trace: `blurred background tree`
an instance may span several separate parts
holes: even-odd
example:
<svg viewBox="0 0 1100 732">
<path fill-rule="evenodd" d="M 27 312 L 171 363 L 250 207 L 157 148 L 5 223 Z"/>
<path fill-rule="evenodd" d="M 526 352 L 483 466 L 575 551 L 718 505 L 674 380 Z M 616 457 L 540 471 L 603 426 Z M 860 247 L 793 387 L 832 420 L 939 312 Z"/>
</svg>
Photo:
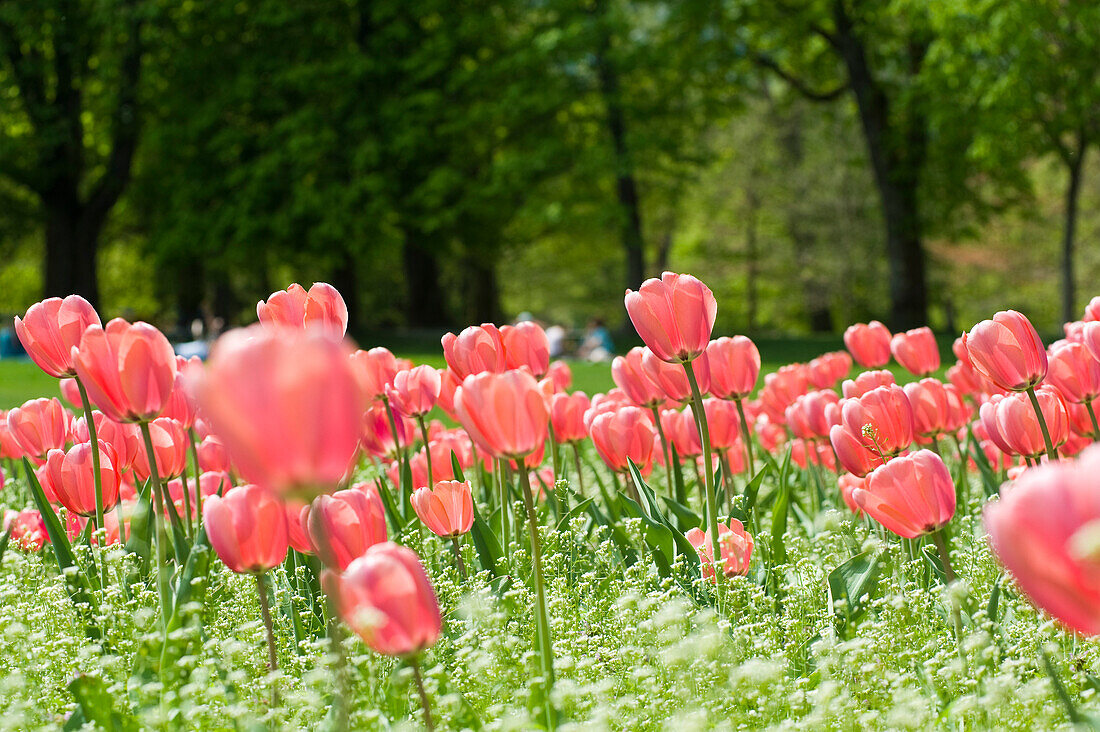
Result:
<svg viewBox="0 0 1100 732">
<path fill-rule="evenodd" d="M 955 0 L 945 3 L 814 0 L 808 2 L 609 0 L 414 0 L 242 0 L 238 2 L 135 0 L 1 0 L 0 5 L 0 311 L 18 312 L 45 294 L 81 292 L 105 311 L 186 327 L 194 319 L 249 322 L 257 300 L 293 281 L 329 280 L 345 294 L 356 330 L 436 329 L 530 313 L 576 327 L 593 316 L 623 326 L 622 291 L 667 268 L 697 272 L 719 294 L 723 332 L 835 332 L 850 322 L 879 316 L 899 328 L 925 323 L 952 332 L 1003 306 L 1021 307 L 1047 330 L 1080 313 L 1099 268 L 1096 205 L 1100 176 L 1085 162 L 1100 133 L 1100 9 L 1082 0 Z"/>
</svg>

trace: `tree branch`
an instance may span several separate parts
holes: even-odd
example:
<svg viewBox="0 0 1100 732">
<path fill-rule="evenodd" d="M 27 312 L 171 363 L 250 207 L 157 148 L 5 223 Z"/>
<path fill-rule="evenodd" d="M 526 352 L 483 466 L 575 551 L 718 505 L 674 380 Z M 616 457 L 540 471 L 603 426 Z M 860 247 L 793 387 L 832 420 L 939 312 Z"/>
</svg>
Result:
<svg viewBox="0 0 1100 732">
<path fill-rule="evenodd" d="M 810 100 L 824 102 L 835 100 L 849 90 L 850 85 L 846 83 L 832 90 L 822 91 L 813 89 L 807 84 L 783 68 L 773 59 L 765 54 L 753 52 L 751 57 L 754 63 L 773 72 L 798 92 Z"/>
</svg>

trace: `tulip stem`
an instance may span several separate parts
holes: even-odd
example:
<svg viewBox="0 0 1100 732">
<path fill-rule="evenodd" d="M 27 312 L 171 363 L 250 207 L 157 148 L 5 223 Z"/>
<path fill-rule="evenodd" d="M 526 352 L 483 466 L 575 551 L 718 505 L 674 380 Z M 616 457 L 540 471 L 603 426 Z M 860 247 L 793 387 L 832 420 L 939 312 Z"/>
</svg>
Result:
<svg viewBox="0 0 1100 732">
<path fill-rule="evenodd" d="M 721 551 L 719 537 L 716 495 L 713 483 L 713 456 L 711 452 L 710 436 L 701 392 L 691 362 L 683 364 L 692 392 L 692 409 L 699 432 L 704 458 L 704 482 L 707 512 L 707 523 L 712 539 L 713 560 L 715 564 L 715 573 L 718 584 L 723 582 L 724 574 L 720 568 Z"/>
<path fill-rule="evenodd" d="M 275 642 L 273 625 L 265 582 L 265 573 L 256 573 L 256 586 L 261 608 L 261 614 L 265 630 L 268 655 L 268 667 L 270 673 L 278 669 L 278 657 Z M 279 698 L 277 684 L 273 682 L 271 693 L 272 697 L 272 708 L 278 706 Z"/>
<path fill-rule="evenodd" d="M 461 580 L 464 581 L 467 579 L 467 571 L 462 554 L 460 540 L 458 536 L 453 536 L 451 539 L 453 552 L 455 557 Z"/>
<path fill-rule="evenodd" d="M 191 506 L 190 490 L 186 468 L 180 476 L 184 503 L 184 509 L 186 516 L 186 521 L 185 525 L 186 535 L 190 539 L 193 535 L 193 514 Z"/>
<path fill-rule="evenodd" d="M 577 480 L 579 492 L 583 498 L 585 495 L 585 490 L 583 481 L 582 464 L 579 449 L 579 444 L 573 441 L 572 446 Z"/>
<path fill-rule="evenodd" d="M 655 426 L 661 442 L 663 455 L 665 463 L 665 475 L 668 494 L 670 498 L 674 498 L 674 492 L 672 478 L 672 459 L 668 441 L 661 422 L 659 406 L 652 404 L 650 408 L 653 414 Z"/>
<path fill-rule="evenodd" d="M 550 694 L 554 681 L 553 650 L 549 624 L 545 587 L 541 557 L 541 547 L 539 535 L 539 525 L 532 494 L 529 475 L 526 470 L 521 470 L 521 490 L 526 510 L 531 544 L 534 581 L 537 602 L 536 616 L 541 666 L 545 685 L 543 692 L 547 727 L 554 728 L 554 716 L 550 700 Z"/>
<path fill-rule="evenodd" d="M 1042 412 L 1033 385 L 1026 390 L 1038 420 L 1044 440 L 1047 455 L 1049 460 L 1054 461 L 1058 460 L 1058 455 L 1053 445 L 1045 418 Z"/>
<path fill-rule="evenodd" d="M 559 447 L 552 422 L 548 422 L 548 432 L 552 464 L 554 476 L 554 480 L 555 486 L 557 481 L 561 476 L 561 468 L 559 451 Z"/>
<path fill-rule="evenodd" d="M 946 581 L 949 585 L 955 582 L 957 578 L 952 565 L 950 561 L 949 554 L 943 534 L 943 528 L 932 533 L 932 539 L 938 550 L 943 567 Z"/>
<path fill-rule="evenodd" d="M 508 494 L 508 487 L 505 477 L 503 460 L 497 458 L 495 461 L 494 477 L 498 480 L 498 484 L 501 516 L 501 536 L 503 552 L 506 559 L 509 557 L 510 548 L 509 523 L 508 516 L 510 505 Z"/>
<path fill-rule="evenodd" d="M 96 529 L 104 529 L 104 505 L 102 485 L 100 450 L 96 426 L 93 416 L 93 412 L 85 386 L 79 376 L 74 376 L 81 398 L 86 421 L 92 446 L 92 455 L 95 501 L 96 511 L 95 515 Z"/>
<path fill-rule="evenodd" d="M 194 429 L 193 428 L 188 430 L 190 449 L 191 454 L 194 465 L 195 489 L 195 502 L 196 530 L 201 529 L 203 517 L 202 506 L 202 499 L 201 480 L 202 472 L 200 468 Z"/>
<path fill-rule="evenodd" d="M 167 571 L 167 536 L 164 525 L 164 499 L 162 493 L 162 488 L 148 421 L 142 421 L 139 425 L 143 438 L 154 496 L 154 510 L 151 519 L 156 526 L 157 554 L 158 563 L 157 570 L 157 582 L 163 620 L 166 631 L 172 602 Z"/>
<path fill-rule="evenodd" d="M 403 481 L 400 476 L 403 476 L 406 458 L 406 452 L 398 436 L 396 419 L 391 405 L 388 399 L 382 395 L 383 404 L 385 405 L 387 418 L 395 446 L 395 451 L 398 457 L 399 467 L 398 493 L 400 498 L 401 504 L 402 514 L 405 515 L 405 509 L 406 497 L 403 493 Z"/>
<path fill-rule="evenodd" d="M 432 717 L 430 702 L 424 685 L 418 656 L 414 655 L 408 659 L 412 667 L 420 699 L 424 717 L 426 729 L 430 732 L 434 732 L 435 727 Z"/>
<path fill-rule="evenodd" d="M 1092 399 L 1088 399 L 1084 403 L 1090 418 L 1092 424 L 1093 430 L 1092 436 L 1094 440 L 1100 439 L 1100 425 L 1097 420 L 1094 409 L 1092 405 Z"/>
<path fill-rule="evenodd" d="M 417 417 L 423 440 L 426 459 L 428 487 L 433 489 L 434 485 L 434 477 L 432 459 L 430 448 L 429 432 L 423 414 L 419 414 Z M 413 486 L 414 490 L 417 486 Z"/>
<path fill-rule="evenodd" d="M 1071 723 L 1076 724 L 1082 721 L 1081 716 L 1066 690 L 1054 667 L 1051 659 L 1045 648 L 1040 648 L 1040 656 L 1044 669 L 1051 680 L 1056 694 L 1066 711 L 1068 717 Z"/>
<path fill-rule="evenodd" d="M 743 399 L 739 397 L 734 399 L 736 407 L 738 412 L 741 430 L 742 441 L 744 445 L 748 461 L 749 475 L 752 478 L 755 474 L 755 469 L 754 456 L 751 435 L 743 407 Z"/>
</svg>

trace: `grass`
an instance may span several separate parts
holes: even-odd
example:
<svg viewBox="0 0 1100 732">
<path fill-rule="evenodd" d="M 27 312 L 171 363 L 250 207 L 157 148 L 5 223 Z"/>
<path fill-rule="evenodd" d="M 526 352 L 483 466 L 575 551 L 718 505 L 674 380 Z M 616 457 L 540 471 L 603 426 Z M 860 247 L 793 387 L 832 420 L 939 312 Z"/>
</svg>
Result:
<svg viewBox="0 0 1100 732">
<path fill-rule="evenodd" d="M 51 397 L 59 395 L 58 380 L 47 375 L 28 359 L 7 358 L 0 361 L 0 409 L 10 409 L 36 397 L 47 396 Z"/>
</svg>

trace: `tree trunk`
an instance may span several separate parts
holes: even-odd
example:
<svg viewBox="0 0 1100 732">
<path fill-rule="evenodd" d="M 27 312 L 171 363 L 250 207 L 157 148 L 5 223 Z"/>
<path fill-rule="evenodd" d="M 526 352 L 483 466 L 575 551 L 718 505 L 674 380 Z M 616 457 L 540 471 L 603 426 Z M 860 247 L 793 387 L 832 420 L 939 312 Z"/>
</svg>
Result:
<svg viewBox="0 0 1100 732">
<path fill-rule="evenodd" d="M 500 321 L 501 311 L 499 300 L 499 289 L 496 276 L 495 261 L 487 261 L 472 255 L 467 255 L 464 265 L 468 296 L 465 300 L 466 304 L 465 322 L 470 324 L 487 323 L 495 323 Z"/>
<path fill-rule="evenodd" d="M 333 274 L 333 285 L 341 294 L 348 309 L 348 330 L 353 333 L 361 324 L 361 298 L 359 292 L 359 283 L 358 260 L 356 254 L 351 250 L 352 244 L 349 242 L 344 244 L 346 248 L 342 255 L 342 262 Z"/>
<path fill-rule="evenodd" d="M 902 110 L 892 109 L 888 96 L 873 76 L 862 40 L 858 36 L 841 0 L 834 2 L 837 46 L 848 73 L 871 162 L 885 223 L 891 309 L 891 325 L 895 330 L 927 325 L 927 286 L 918 193 L 920 175 L 926 156 L 926 120 L 914 103 Z M 927 46 L 915 42 L 911 47 L 913 74 L 918 72 Z"/>
<path fill-rule="evenodd" d="M 1068 167 L 1069 177 L 1065 200 L 1064 227 L 1062 249 L 1062 322 L 1070 322 L 1079 319 L 1076 301 L 1076 291 L 1074 257 L 1075 241 L 1079 199 L 1085 159 L 1087 152 L 1087 141 L 1084 135 L 1079 135 L 1076 153 Z"/>
<path fill-rule="evenodd" d="M 403 259 L 407 291 L 406 308 L 407 323 L 410 327 L 417 328 L 441 327 L 449 324 L 439 276 L 439 269 L 436 251 L 431 242 L 426 240 L 421 232 L 406 229 L 403 251 Z"/>
<path fill-rule="evenodd" d="M 746 230 L 746 330 L 750 333 L 754 332 L 757 327 L 758 311 L 758 291 L 759 259 L 757 225 L 757 217 L 760 206 L 760 202 L 751 184 L 746 190 L 746 210 L 745 214 Z"/>
<path fill-rule="evenodd" d="M 44 293 L 46 297 L 64 297 L 70 294 L 79 294 L 96 307 L 100 306 L 96 264 L 99 234 L 103 224 L 88 221 L 82 215 L 74 196 L 70 202 L 54 202 L 46 204 L 45 281 Z"/>
</svg>

